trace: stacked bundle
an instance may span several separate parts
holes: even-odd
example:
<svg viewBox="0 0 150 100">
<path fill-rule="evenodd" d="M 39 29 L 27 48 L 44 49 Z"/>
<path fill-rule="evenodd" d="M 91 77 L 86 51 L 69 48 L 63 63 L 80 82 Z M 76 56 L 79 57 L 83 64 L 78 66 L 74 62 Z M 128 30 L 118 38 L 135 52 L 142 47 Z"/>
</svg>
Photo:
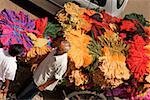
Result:
<svg viewBox="0 0 150 100">
<path fill-rule="evenodd" d="M 99 12 L 85 8 L 81 8 L 77 5 L 69 2 L 70 3 L 65 4 L 64 9 L 63 9 L 57 13 L 56 18 L 60 24 L 60 25 L 57 24 L 47 23 L 47 18 L 41 18 L 36 20 L 32 20 L 26 15 L 22 12 L 16 14 L 14 11 L 4 10 L 0 12 L 0 41 L 3 47 L 8 47 L 12 44 L 18 43 L 24 45 L 27 53 L 26 57 L 30 60 L 31 58 L 35 58 L 39 55 L 44 55 L 51 51 L 51 47 L 47 46 L 52 42 L 52 39 L 60 36 L 64 36 L 66 40 L 70 42 L 71 46 L 71 49 L 68 53 L 69 60 L 67 76 L 68 80 L 73 83 L 77 86 L 86 89 L 91 89 L 96 86 L 101 89 L 106 90 L 110 88 L 117 92 L 112 95 L 119 96 L 121 93 L 126 93 L 130 97 L 137 98 L 141 97 L 147 99 L 149 94 L 150 80 L 150 26 L 149 22 L 144 19 L 142 15 L 134 14 L 127 15 L 123 18 L 119 18 L 113 17 L 109 15 L 103 11 Z M 108 95 L 111 95 L 109 92 Z M 147 95 L 147 97 L 143 96 Z"/>
<path fill-rule="evenodd" d="M 114 88 L 122 86 L 127 88 L 123 90 L 130 94 L 130 96 L 134 97 L 144 92 L 149 88 L 150 76 L 150 35 L 150 26 L 149 22 L 144 19 L 142 15 L 134 14 L 126 15 L 123 19 L 121 18 L 112 17 L 103 11 L 99 12 L 84 8 L 80 8 L 78 5 L 68 2 L 70 3 L 65 4 L 64 9 L 63 9 L 57 13 L 56 17 L 59 22 L 64 30 L 64 35 L 71 45 L 71 49 L 68 53 L 70 59 L 73 64 L 68 66 L 70 68 L 70 72 L 68 75 L 70 82 L 74 82 L 76 86 L 79 86 L 87 88 L 87 84 L 95 84 L 93 86 L 98 86 L 102 89 Z"/>
</svg>

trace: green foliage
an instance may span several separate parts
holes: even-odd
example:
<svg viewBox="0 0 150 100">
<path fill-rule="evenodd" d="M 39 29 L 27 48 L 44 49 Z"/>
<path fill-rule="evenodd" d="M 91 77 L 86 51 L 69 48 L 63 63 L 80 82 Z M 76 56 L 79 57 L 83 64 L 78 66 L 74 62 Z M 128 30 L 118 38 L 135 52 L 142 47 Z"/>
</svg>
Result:
<svg viewBox="0 0 150 100">
<path fill-rule="evenodd" d="M 143 15 L 138 14 L 134 13 L 129 14 L 125 15 L 124 19 L 135 19 L 139 21 L 142 25 L 146 26 L 150 26 L 150 23 L 145 19 Z"/>
<path fill-rule="evenodd" d="M 117 52 L 119 53 L 119 52 L 124 54 L 125 55 L 126 55 L 129 48 L 129 45 L 125 44 L 123 40 L 119 39 L 118 35 L 117 34 L 115 35 L 110 36 L 112 37 L 107 38 L 103 35 L 102 35 L 99 37 L 100 45 L 104 47 L 105 46 L 109 47 L 109 48 L 113 54 L 114 51 L 114 53 Z"/>
<path fill-rule="evenodd" d="M 64 77 L 60 82 L 59 80 L 59 84 L 62 86 L 66 86 L 67 85 L 67 81 Z"/>
<path fill-rule="evenodd" d="M 95 40 L 91 40 L 90 43 L 87 48 L 90 50 L 90 54 L 95 58 L 99 58 L 100 55 L 101 57 L 101 47 L 102 49 L 101 45 L 98 44 Z"/>
<path fill-rule="evenodd" d="M 94 56 L 93 57 L 93 63 L 87 67 L 87 70 L 90 71 L 94 71 L 98 66 L 99 59 L 98 61 L 100 55 L 101 56 L 102 55 L 101 48 L 102 48 L 101 45 L 98 44 L 95 40 L 91 40 L 89 46 L 88 44 L 88 48 L 90 51 L 90 55 Z"/>
<path fill-rule="evenodd" d="M 64 35 L 62 33 L 62 27 L 58 24 L 56 24 L 49 22 L 46 28 L 44 33 L 44 37 L 50 36 L 50 37 L 54 39 L 55 38 L 59 36 L 60 36 Z"/>
</svg>

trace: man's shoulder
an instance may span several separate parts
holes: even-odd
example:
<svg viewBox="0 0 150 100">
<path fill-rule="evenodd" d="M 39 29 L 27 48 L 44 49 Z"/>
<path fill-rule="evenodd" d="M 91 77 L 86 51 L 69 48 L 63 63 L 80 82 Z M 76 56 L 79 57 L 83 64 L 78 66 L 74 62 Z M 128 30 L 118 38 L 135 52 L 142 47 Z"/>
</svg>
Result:
<svg viewBox="0 0 150 100">
<path fill-rule="evenodd" d="M 0 53 L 3 53 L 3 48 L 0 48 Z"/>
<path fill-rule="evenodd" d="M 65 53 L 63 54 L 54 56 L 55 58 L 59 60 L 60 59 L 64 60 L 62 59 L 67 58 L 67 53 Z"/>
<path fill-rule="evenodd" d="M 17 59 L 16 61 L 16 57 L 9 56 L 5 56 L 5 60 L 10 63 L 16 63 Z"/>
<path fill-rule="evenodd" d="M 6 65 L 15 66 L 17 66 L 17 63 L 15 58 L 10 58 L 12 59 L 6 58 L 2 61 L 4 61 Z"/>
<path fill-rule="evenodd" d="M 55 64 L 59 66 L 63 67 L 67 66 L 68 59 L 67 58 L 67 53 L 63 53 L 65 54 L 59 56 L 55 56 L 56 58 Z"/>
<path fill-rule="evenodd" d="M 65 53 L 63 54 L 59 56 L 58 55 L 58 60 L 56 56 L 56 60 L 60 61 L 59 60 L 62 62 L 67 61 L 67 53 Z"/>
</svg>

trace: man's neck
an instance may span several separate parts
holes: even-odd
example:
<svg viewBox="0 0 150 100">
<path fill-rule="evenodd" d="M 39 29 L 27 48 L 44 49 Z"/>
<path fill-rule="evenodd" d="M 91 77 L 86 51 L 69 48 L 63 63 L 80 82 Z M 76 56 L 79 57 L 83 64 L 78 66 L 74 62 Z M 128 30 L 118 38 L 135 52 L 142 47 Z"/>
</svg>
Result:
<svg viewBox="0 0 150 100">
<path fill-rule="evenodd" d="M 54 55 L 60 55 L 64 54 L 64 52 L 58 52 Z"/>
</svg>

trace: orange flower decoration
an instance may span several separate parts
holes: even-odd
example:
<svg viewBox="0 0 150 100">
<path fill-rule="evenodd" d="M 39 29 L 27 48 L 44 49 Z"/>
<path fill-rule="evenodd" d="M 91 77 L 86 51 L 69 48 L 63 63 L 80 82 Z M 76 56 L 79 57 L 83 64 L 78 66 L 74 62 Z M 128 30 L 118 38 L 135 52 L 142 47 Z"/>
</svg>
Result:
<svg viewBox="0 0 150 100">
<path fill-rule="evenodd" d="M 89 53 L 89 49 L 87 47 L 89 43 L 89 42 L 91 39 L 91 37 L 81 32 L 83 31 L 79 30 L 75 30 L 71 29 L 73 30 L 67 30 L 65 31 L 65 35 L 66 39 L 70 42 L 71 45 L 71 49 L 68 53 L 69 58 L 70 57 L 73 62 L 74 60 L 75 66 L 76 68 L 80 68 L 81 66 L 86 67 L 92 63 L 93 59 L 91 55 Z"/>
</svg>

